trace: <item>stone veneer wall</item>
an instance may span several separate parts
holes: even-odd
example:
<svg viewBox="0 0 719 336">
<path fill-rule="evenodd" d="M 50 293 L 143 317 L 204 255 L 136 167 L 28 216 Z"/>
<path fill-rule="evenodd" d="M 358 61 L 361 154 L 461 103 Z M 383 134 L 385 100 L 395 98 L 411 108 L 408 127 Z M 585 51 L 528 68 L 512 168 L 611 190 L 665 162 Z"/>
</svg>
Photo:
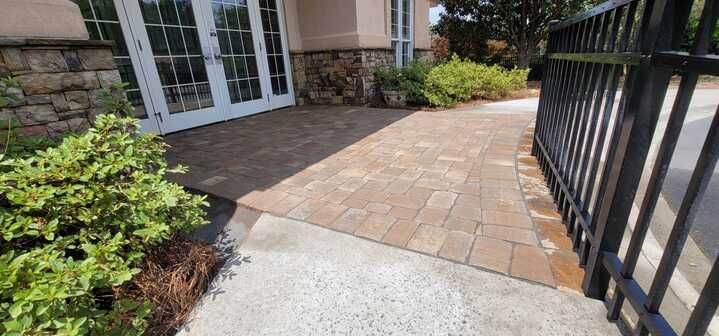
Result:
<svg viewBox="0 0 719 336">
<path fill-rule="evenodd" d="M 66 131 L 80 131 L 86 129 L 97 114 L 101 112 L 100 90 L 122 80 L 112 57 L 112 42 L 104 41 L 38 39 L 16 39 L 0 38 L 0 77 L 12 76 L 16 78 L 22 87 L 17 93 L 20 99 L 9 106 L 0 109 L 0 120 L 10 120 L 15 126 L 15 130 L 19 136 L 55 136 Z"/>
<path fill-rule="evenodd" d="M 293 80 L 297 105 L 310 104 L 333 104 L 366 105 L 371 103 L 380 98 L 377 94 L 374 78 L 372 74 L 373 69 L 380 67 L 388 68 L 395 64 L 394 50 L 390 49 L 356 49 L 352 50 L 337 50 L 302 52 L 294 52 L 291 57 L 293 72 Z M 432 51 L 416 49 L 414 55 L 415 59 L 434 60 Z"/>
<path fill-rule="evenodd" d="M 375 94 L 374 78 L 372 74 L 373 69 L 379 67 L 388 67 L 394 64 L 394 52 L 390 49 L 357 49 L 353 50 L 337 50 L 302 52 L 292 53 L 293 76 L 296 100 L 298 105 L 309 104 L 338 104 L 365 105 L 371 102 Z"/>
</svg>

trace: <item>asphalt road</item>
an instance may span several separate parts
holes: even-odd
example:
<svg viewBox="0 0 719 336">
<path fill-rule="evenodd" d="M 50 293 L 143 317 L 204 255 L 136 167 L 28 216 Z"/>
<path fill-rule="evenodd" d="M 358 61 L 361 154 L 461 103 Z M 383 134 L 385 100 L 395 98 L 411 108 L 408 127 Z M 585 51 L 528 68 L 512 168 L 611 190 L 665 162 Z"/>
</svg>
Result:
<svg viewBox="0 0 719 336">
<path fill-rule="evenodd" d="M 662 191 L 671 208 L 676 212 L 680 206 L 713 117 L 717 110 L 717 104 L 719 104 L 719 90 L 715 89 L 696 90 L 692 100 L 687 117 L 680 136 Z M 716 219 L 719 215 L 719 165 L 713 175 L 704 197 L 699 205 L 699 209 L 690 234 L 705 255 L 711 260 L 719 254 L 719 224 Z M 668 98 L 672 98 L 675 92 L 671 91 Z M 665 118 L 667 113 L 661 115 Z M 654 136 L 656 141 L 659 136 Z"/>
</svg>

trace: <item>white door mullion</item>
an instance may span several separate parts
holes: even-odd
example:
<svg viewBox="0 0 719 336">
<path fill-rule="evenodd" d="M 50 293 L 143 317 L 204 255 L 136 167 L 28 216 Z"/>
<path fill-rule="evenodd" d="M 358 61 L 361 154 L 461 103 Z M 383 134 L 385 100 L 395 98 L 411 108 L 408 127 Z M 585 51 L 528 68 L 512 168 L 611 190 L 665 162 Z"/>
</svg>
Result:
<svg viewBox="0 0 719 336">
<path fill-rule="evenodd" d="M 153 117 L 157 119 L 162 133 L 167 133 L 163 125 L 165 121 L 169 116 L 167 105 L 164 99 L 165 96 L 160 83 L 161 83 L 158 71 L 147 32 L 145 28 L 143 18 L 137 1 L 119 0 L 124 3 L 131 30 L 135 39 L 133 41 L 136 46 L 138 55 L 142 61 L 144 73 L 147 83 L 149 93 L 153 98 Z"/>
<path fill-rule="evenodd" d="M 130 16 L 122 0 L 114 0 L 114 4 L 120 25 L 121 29 L 130 58 L 134 73 L 143 102 L 147 119 L 140 120 L 142 130 L 152 132 L 163 133 L 160 123 L 155 114 L 157 104 L 154 101 L 150 89 L 146 75 L 147 71 L 145 71 L 147 65 L 142 62 L 137 39 L 134 32 L 131 28 Z"/>
</svg>

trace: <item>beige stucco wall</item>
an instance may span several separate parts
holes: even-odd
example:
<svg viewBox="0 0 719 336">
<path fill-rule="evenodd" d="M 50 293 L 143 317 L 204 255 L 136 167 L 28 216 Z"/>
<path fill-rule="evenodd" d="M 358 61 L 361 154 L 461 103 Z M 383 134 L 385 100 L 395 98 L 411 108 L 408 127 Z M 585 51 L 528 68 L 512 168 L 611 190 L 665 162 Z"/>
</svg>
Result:
<svg viewBox="0 0 719 336">
<path fill-rule="evenodd" d="M 297 2 L 302 0 L 284 0 L 285 19 L 287 30 L 288 43 L 290 51 L 302 51 L 302 40 L 298 13 Z"/>
<path fill-rule="evenodd" d="M 285 12 L 290 50 L 295 51 L 310 51 L 334 49 L 373 48 L 390 48 L 391 44 L 390 39 L 390 0 L 284 0 Z M 430 42 L 428 29 L 429 23 L 429 7 L 435 5 L 432 0 L 415 0 L 414 10 L 415 14 L 415 27 L 414 31 L 415 49 L 430 49 Z"/>
<path fill-rule="evenodd" d="M 414 17 L 414 49 L 431 49 L 431 42 L 429 32 L 429 12 L 430 6 L 436 6 L 436 4 L 430 4 L 430 1 L 426 0 L 415 0 Z"/>
<path fill-rule="evenodd" d="M 44 38 L 78 39 L 85 39 L 89 38 L 81 13 L 77 5 L 68 0 L 0 0 L 0 36 L 5 37 Z"/>
</svg>

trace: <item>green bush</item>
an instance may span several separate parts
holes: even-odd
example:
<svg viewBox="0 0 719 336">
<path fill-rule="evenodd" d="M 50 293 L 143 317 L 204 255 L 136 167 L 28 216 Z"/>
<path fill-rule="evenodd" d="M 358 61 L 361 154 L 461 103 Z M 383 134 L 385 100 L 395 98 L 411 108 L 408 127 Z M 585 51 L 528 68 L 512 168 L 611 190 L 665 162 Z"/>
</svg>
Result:
<svg viewBox="0 0 719 336">
<path fill-rule="evenodd" d="M 406 66 L 400 69 L 403 76 L 400 86 L 402 90 L 407 92 L 407 103 L 414 105 L 426 105 L 428 101 L 424 93 L 425 80 L 427 75 L 431 70 L 432 66 L 428 62 L 424 62 L 419 60 L 413 60 Z"/>
<path fill-rule="evenodd" d="M 480 84 L 479 71 L 478 69 L 479 65 L 468 60 L 464 60 L 455 55 L 447 62 L 439 65 L 433 68 L 426 77 L 424 93 L 430 104 L 437 106 L 451 106 L 463 101 L 469 100 Z"/>
<path fill-rule="evenodd" d="M 424 85 L 426 76 L 432 68 L 429 63 L 417 60 L 414 60 L 404 67 L 400 68 L 391 68 L 387 69 L 379 68 L 374 71 L 374 75 L 382 90 L 393 91 L 405 91 L 407 94 L 407 103 L 414 105 L 426 105 L 428 102 L 424 92 Z"/>
<path fill-rule="evenodd" d="M 183 167 L 169 168 L 163 156 L 167 146 L 157 135 L 138 133 L 138 120 L 110 115 L 98 116 L 95 126 L 82 135 L 69 135 L 57 146 L 38 151 L 32 156 L 0 159 L 0 239 L 0 335 L 59 334 L 142 335 L 151 308 L 147 303 L 112 299 L 112 288 L 131 280 L 146 249 L 167 240 L 178 230 L 190 230 L 205 223 L 204 198 L 187 193 L 182 187 L 163 179 L 167 172 L 184 172 Z"/>
<path fill-rule="evenodd" d="M 507 70 L 497 65 L 489 66 L 475 63 L 469 60 L 462 59 L 455 55 L 447 62 L 432 68 L 425 80 L 424 93 L 430 104 L 436 106 L 449 107 L 468 100 L 475 96 L 490 99 L 496 99 L 507 96 L 510 92 L 526 88 L 528 70 L 524 69 Z"/>
</svg>

